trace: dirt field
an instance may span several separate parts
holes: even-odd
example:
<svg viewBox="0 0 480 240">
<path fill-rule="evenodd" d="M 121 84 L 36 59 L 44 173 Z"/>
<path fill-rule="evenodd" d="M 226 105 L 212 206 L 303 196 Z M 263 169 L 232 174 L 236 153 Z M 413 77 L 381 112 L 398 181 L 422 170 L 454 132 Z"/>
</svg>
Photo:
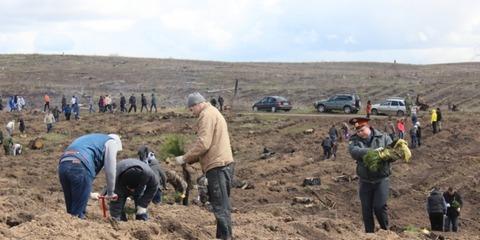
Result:
<svg viewBox="0 0 480 240">
<path fill-rule="evenodd" d="M 480 239 L 480 197 L 479 178 L 480 157 L 478 129 L 480 122 L 478 112 L 449 112 L 444 110 L 443 131 L 433 136 L 426 112 L 420 112 L 420 118 L 423 128 L 423 146 L 413 150 L 412 163 L 396 162 L 393 167 L 388 205 L 391 230 L 368 234 L 363 233 L 359 199 L 357 194 L 358 182 L 355 177 L 355 163 L 347 152 L 347 142 L 340 142 L 337 158 L 323 161 L 320 143 L 331 125 L 349 120 L 343 115 L 323 116 L 288 116 L 276 114 L 263 114 L 255 115 L 231 112 L 226 114 L 236 163 L 236 178 L 245 188 L 234 188 L 232 194 L 234 235 L 236 239 L 415 239 Z M 76 137 L 93 132 L 115 132 L 122 136 L 125 151 L 119 152 L 119 159 L 136 156 L 136 150 L 142 144 L 147 144 L 159 153 L 165 135 L 172 133 L 181 134 L 191 142 L 195 135 L 194 119 L 187 113 L 173 109 L 165 109 L 156 114 L 98 114 L 82 113 L 80 121 L 61 121 L 54 126 L 53 133 L 45 134 L 46 128 L 43 122 L 44 114 L 33 110 L 22 113 L 27 126 L 27 137 L 20 137 L 17 127 L 13 140 L 24 145 L 24 153 L 20 156 L 4 156 L 0 150 L 0 238 L 5 239 L 212 239 L 215 235 L 214 216 L 203 207 L 192 204 L 188 207 L 170 204 L 173 193 L 170 187 L 165 204 L 149 206 L 150 220 L 146 222 L 134 221 L 114 225 L 103 219 L 97 200 L 89 202 L 87 220 L 80 220 L 66 215 L 63 195 L 57 175 L 58 158 L 66 146 Z M 70 76 L 72 70 L 61 72 L 62 66 L 69 66 L 74 59 L 80 71 L 101 75 L 101 66 L 93 64 L 103 62 L 111 64 L 112 59 L 65 56 L 66 60 L 62 61 L 60 56 L 15 56 L 0 56 L 3 62 L 10 58 L 9 65 L 0 72 L 1 95 L 13 88 L 5 79 L 16 79 L 26 96 L 35 96 L 34 92 L 46 90 L 60 94 L 67 89 L 78 93 L 82 89 L 75 78 L 60 81 L 57 76 Z M 430 227 L 425 207 L 428 191 L 434 186 L 458 188 L 465 200 L 460 219 L 460 233 L 421 233 L 420 229 Z M 475 64 L 435 66 L 401 66 L 432 77 L 439 68 L 445 76 L 466 76 L 453 81 L 462 83 L 472 76 Z M 171 99 L 171 105 L 182 102 L 182 96 L 196 86 L 180 90 L 182 83 L 169 89 L 167 82 L 156 82 L 154 86 L 162 98 Z M 220 79 L 221 74 L 232 71 L 230 63 L 207 63 L 186 61 L 193 66 L 202 65 L 202 76 L 214 75 Z M 157 75 L 147 66 L 170 66 L 172 60 L 140 60 L 134 62 L 138 68 L 130 74 Z M 262 71 L 249 71 L 256 68 L 265 69 L 283 64 L 245 64 L 245 77 L 253 81 L 255 75 L 266 77 Z M 324 63 L 331 69 L 323 74 L 330 76 L 344 72 L 349 77 L 348 64 Z M 252 92 L 245 91 L 251 86 L 244 86 L 239 102 L 246 104 L 256 95 L 268 90 L 265 83 L 265 88 Z M 33 151 L 25 146 L 36 137 L 44 138 L 45 148 Z M 127 92 L 141 89 L 132 77 L 117 89 Z M 302 183 L 306 177 L 320 177 L 321 185 L 304 187 Z M 460 99 L 476 97 L 472 90 L 453 95 L 445 91 L 446 96 Z M 1 112 L 0 123 L 4 125 L 8 120 L 17 119 L 20 115 Z M 93 188 L 98 191 L 105 185 L 104 173 L 99 173 Z M 382 130 L 387 118 L 379 117 L 372 120 L 372 125 Z M 264 146 L 277 153 L 266 159 L 259 159 Z M 44 76 L 45 73 L 57 79 L 39 84 L 34 76 Z M 303 106 L 308 107 L 314 91 L 306 88 Z M 21 58 L 35 60 L 40 66 L 29 64 L 22 70 Z M 320 64 L 297 64 L 316 73 Z M 281 91 L 297 94 L 294 86 L 288 85 Z M 297 197 L 308 197 L 309 203 L 298 203 L 293 200 Z M 172 79 L 186 70 L 180 67 L 176 72 L 170 69 Z M 83 91 L 95 88 L 85 79 Z M 111 88 L 100 86 L 95 92 L 110 92 Z M 383 64 L 372 64 L 370 72 L 382 72 L 376 68 Z M 163 163 L 164 168 L 181 171 L 174 166 Z M 313 134 L 304 134 L 304 129 L 314 128 Z M 123 64 L 120 60 L 117 66 L 132 64 L 128 58 Z M 280 73 L 298 65 L 288 64 Z M 363 68 L 364 64 L 356 63 L 351 68 Z M 436 93 L 425 94 L 434 101 Z M 472 86 L 478 86 L 478 81 L 469 80 Z M 412 87 L 398 89 L 399 93 L 406 89 L 417 89 Z M 383 96 L 386 91 L 373 96 Z M 442 97 L 434 102 L 444 102 Z M 48 63 L 39 61 L 49 58 Z M 437 84 L 451 84 L 445 81 Z M 46 64 L 53 69 L 45 69 Z M 330 86 L 335 86 L 330 78 Z M 432 89 L 422 85 L 422 89 Z M 279 86 L 275 80 L 272 85 Z M 458 89 L 468 88 L 462 85 Z"/>
</svg>

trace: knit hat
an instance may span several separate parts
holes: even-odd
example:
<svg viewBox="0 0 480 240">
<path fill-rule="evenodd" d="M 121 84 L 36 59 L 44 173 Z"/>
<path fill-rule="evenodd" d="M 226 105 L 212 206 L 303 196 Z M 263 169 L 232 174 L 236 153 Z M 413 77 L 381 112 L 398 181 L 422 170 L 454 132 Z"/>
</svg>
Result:
<svg viewBox="0 0 480 240">
<path fill-rule="evenodd" d="M 202 102 L 206 102 L 205 98 L 199 93 L 197 92 L 195 92 L 188 95 L 187 103 L 187 107 L 189 108 L 197 104 Z"/>
<path fill-rule="evenodd" d="M 120 178 L 119 180 L 121 184 L 128 187 L 129 188 L 134 189 L 146 183 L 146 176 L 143 171 L 140 167 L 135 166 L 130 168 L 129 168 L 122 173 L 119 177 Z"/>
</svg>

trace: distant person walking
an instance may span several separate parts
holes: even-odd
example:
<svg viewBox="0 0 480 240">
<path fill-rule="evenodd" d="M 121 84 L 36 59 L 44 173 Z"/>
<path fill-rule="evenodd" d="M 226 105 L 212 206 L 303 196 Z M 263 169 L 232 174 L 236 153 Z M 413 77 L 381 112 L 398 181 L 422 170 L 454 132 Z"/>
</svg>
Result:
<svg viewBox="0 0 480 240">
<path fill-rule="evenodd" d="M 155 112 L 157 112 L 157 99 L 154 93 L 152 93 L 151 96 L 151 101 L 150 112 L 152 112 L 153 108 L 155 108 Z"/>
<path fill-rule="evenodd" d="M 23 118 L 21 117 L 19 120 L 19 130 L 21 134 L 22 137 L 25 137 L 25 132 L 26 128 L 25 123 Z"/>
<path fill-rule="evenodd" d="M 44 103 L 45 101 L 44 106 L 44 113 L 45 111 L 46 113 L 47 109 L 50 110 L 50 98 L 48 94 L 45 94 L 44 97 Z"/>
<path fill-rule="evenodd" d="M 331 136 L 327 136 L 322 142 L 323 154 L 323 160 L 325 160 L 330 159 L 330 158 L 332 155 L 332 150 L 334 143 L 330 137 Z"/>
<path fill-rule="evenodd" d="M 398 133 L 398 138 L 400 139 L 404 139 L 405 135 L 405 126 L 403 118 L 397 120 L 397 129 L 396 129 Z"/>
<path fill-rule="evenodd" d="M 415 125 L 417 126 L 417 143 L 419 148 L 422 144 L 422 139 L 421 141 L 422 135 L 422 130 L 421 125 L 419 121 L 417 121 Z"/>
<path fill-rule="evenodd" d="M 431 112 L 431 122 L 433 134 L 436 134 L 438 132 L 437 121 L 437 116 L 436 109 L 432 109 Z"/>
<path fill-rule="evenodd" d="M 120 110 L 121 112 L 125 112 L 127 111 L 126 106 L 126 100 L 125 96 L 121 93 L 120 94 Z"/>
<path fill-rule="evenodd" d="M 147 100 L 145 95 L 142 92 L 141 97 L 141 112 L 143 112 L 144 107 L 147 113 L 148 111 Z"/>
<path fill-rule="evenodd" d="M 71 114 L 72 109 L 71 109 L 70 105 L 67 104 L 65 107 L 64 112 L 65 118 L 68 122 L 70 120 Z"/>
<path fill-rule="evenodd" d="M 56 105 L 52 111 L 52 113 L 55 119 L 55 122 L 59 122 L 59 116 L 61 112 L 58 108 Z"/>
<path fill-rule="evenodd" d="M 94 105 L 93 98 L 94 97 L 90 96 L 88 97 L 89 113 L 95 112 L 95 110 L 93 106 Z"/>
<path fill-rule="evenodd" d="M 418 143 L 418 132 L 417 134 L 418 128 L 416 124 L 409 130 L 409 132 L 411 140 L 411 148 L 416 148 Z"/>
<path fill-rule="evenodd" d="M 129 99 L 130 109 L 129 107 L 128 113 L 130 113 L 132 109 L 133 109 L 136 114 L 137 107 L 136 104 L 136 96 L 135 98 L 134 94 L 132 94 Z"/>
<path fill-rule="evenodd" d="M 370 118 L 372 107 L 371 101 L 369 100 L 367 101 L 366 110 L 366 115 L 367 113 L 366 117 L 369 118 Z"/>
<path fill-rule="evenodd" d="M 439 107 L 436 109 L 437 119 L 437 125 L 438 131 L 439 133 L 442 129 L 442 123 L 443 119 L 442 117 L 442 113 Z"/>
<path fill-rule="evenodd" d="M 392 120 L 392 117 L 390 116 L 388 116 L 388 119 L 386 123 L 384 128 L 384 132 L 388 134 L 392 140 L 393 140 L 397 139 L 396 132 L 396 128 Z"/>
<path fill-rule="evenodd" d="M 61 106 L 61 108 L 62 112 L 63 112 L 67 104 L 66 96 L 64 95 L 62 95 Z"/>
<path fill-rule="evenodd" d="M 224 104 L 224 99 L 223 97 L 219 95 L 218 98 L 219 109 L 222 113 L 223 110 Z"/>
<path fill-rule="evenodd" d="M 55 119 L 53 115 L 50 110 L 48 110 L 44 118 L 44 123 L 46 124 L 47 128 L 47 133 L 50 133 L 52 128 L 53 128 L 53 124 L 55 123 Z"/>
</svg>

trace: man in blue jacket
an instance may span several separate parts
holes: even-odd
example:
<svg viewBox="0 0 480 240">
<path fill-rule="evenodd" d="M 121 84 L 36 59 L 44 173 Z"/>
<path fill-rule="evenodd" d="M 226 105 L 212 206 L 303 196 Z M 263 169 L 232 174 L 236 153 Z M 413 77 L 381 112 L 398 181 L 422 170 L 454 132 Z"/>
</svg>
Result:
<svg viewBox="0 0 480 240">
<path fill-rule="evenodd" d="M 117 152 L 122 150 L 122 144 L 119 136 L 115 134 L 103 134 L 95 133 L 82 136 L 76 139 L 68 146 L 63 154 L 60 158 L 58 169 L 59 177 L 64 194 L 67 212 L 72 215 L 77 216 L 81 218 L 85 218 L 86 207 L 92 187 L 93 181 L 98 173 L 99 173 L 103 167 L 106 175 L 107 189 L 106 199 L 113 200 L 118 197 L 114 192 L 115 187 L 116 163 Z"/>
</svg>

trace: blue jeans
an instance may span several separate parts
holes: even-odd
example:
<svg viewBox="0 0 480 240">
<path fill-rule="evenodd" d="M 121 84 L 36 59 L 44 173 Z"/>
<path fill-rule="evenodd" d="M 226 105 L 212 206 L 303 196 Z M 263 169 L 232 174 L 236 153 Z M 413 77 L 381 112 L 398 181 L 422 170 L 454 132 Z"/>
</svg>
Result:
<svg viewBox="0 0 480 240">
<path fill-rule="evenodd" d="M 67 213 L 81 218 L 85 218 L 86 208 L 89 197 L 91 191 L 94 178 L 90 176 L 87 170 L 82 163 L 78 159 L 78 162 L 66 161 L 60 163 L 58 169 L 59 177 L 62 187 L 64 194 Z"/>
<path fill-rule="evenodd" d="M 208 190 L 209 200 L 213 209 L 213 212 L 215 216 L 217 225 L 216 236 L 217 239 L 231 239 L 233 234 L 232 232 L 231 213 L 231 207 L 229 199 L 232 180 L 233 174 L 233 164 L 222 167 L 218 167 L 210 170 L 206 173 L 206 177 L 208 181 Z"/>
<path fill-rule="evenodd" d="M 388 228 L 387 201 L 389 193 L 389 178 L 385 178 L 374 183 L 362 181 L 360 178 L 359 185 L 359 194 L 361 202 L 362 208 L 362 214 L 365 230 L 368 233 L 373 233 L 375 225 L 373 215 L 375 215 L 379 223 L 381 228 L 385 230 Z"/>
</svg>

